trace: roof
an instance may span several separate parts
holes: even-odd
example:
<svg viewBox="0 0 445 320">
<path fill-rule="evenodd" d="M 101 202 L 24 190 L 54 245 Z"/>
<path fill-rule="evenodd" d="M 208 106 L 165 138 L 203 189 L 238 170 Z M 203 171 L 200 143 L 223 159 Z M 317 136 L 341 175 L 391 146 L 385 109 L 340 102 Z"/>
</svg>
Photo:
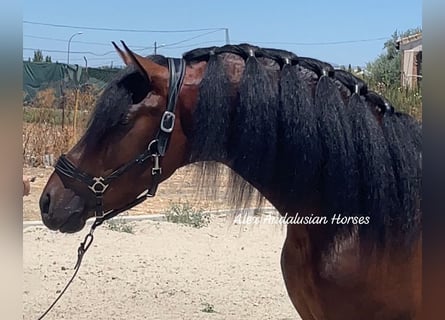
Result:
<svg viewBox="0 0 445 320">
<path fill-rule="evenodd" d="M 396 44 L 396 48 L 402 50 L 412 49 L 414 47 L 418 46 L 422 44 L 422 32 L 418 32 L 418 33 L 405 37 L 397 39 Z"/>
</svg>

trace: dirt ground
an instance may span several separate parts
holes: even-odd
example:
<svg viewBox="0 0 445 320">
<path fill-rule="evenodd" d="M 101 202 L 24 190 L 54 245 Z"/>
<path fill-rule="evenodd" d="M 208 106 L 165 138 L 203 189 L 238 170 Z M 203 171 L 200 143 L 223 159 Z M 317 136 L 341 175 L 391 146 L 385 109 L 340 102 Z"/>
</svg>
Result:
<svg viewBox="0 0 445 320">
<path fill-rule="evenodd" d="M 300 319 L 292 306 L 285 289 L 280 269 L 280 254 L 285 232 L 282 226 L 270 224 L 252 225 L 237 225 L 225 216 L 213 215 L 209 226 L 200 229 L 161 221 L 149 221 L 125 222 L 131 232 L 119 232 L 105 224 L 96 230 L 94 243 L 86 254 L 81 268 L 71 287 L 45 319 L 70 319 L 74 320 L 91 319 L 173 319 L 276 319 L 281 320 Z M 23 319 L 36 319 L 50 304 L 71 276 L 77 256 L 77 249 L 88 230 L 69 235 L 51 231 L 41 226 L 25 226 L 23 233 Z M 190 178 L 190 169 L 184 168 L 160 187 L 158 197 L 131 210 L 131 215 L 159 213 L 170 205 L 171 201 L 187 201 L 208 210 L 225 208 L 223 199 L 208 202 L 197 200 L 193 183 Z M 31 187 L 31 194 L 24 198 L 24 220 L 39 220 L 38 199 L 51 169 L 25 168 L 24 174 L 38 177 Z"/>
</svg>

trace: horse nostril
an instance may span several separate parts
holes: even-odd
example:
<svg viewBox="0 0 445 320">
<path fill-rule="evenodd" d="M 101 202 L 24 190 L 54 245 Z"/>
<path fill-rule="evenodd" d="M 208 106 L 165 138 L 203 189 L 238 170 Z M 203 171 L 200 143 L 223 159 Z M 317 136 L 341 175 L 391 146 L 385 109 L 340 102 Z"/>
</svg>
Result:
<svg viewBox="0 0 445 320">
<path fill-rule="evenodd" d="M 44 195 L 40 198 L 39 204 L 41 212 L 42 213 L 49 213 L 50 201 L 50 195 L 48 193 Z"/>
</svg>

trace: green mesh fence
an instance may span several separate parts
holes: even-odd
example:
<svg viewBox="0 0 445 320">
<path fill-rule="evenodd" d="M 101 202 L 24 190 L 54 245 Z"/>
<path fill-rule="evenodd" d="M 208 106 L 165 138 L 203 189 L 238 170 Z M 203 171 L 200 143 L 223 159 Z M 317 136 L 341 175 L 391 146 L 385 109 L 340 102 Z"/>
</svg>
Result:
<svg viewBox="0 0 445 320">
<path fill-rule="evenodd" d="M 70 65 L 59 63 L 41 63 L 29 62 L 23 61 L 23 95 L 24 103 L 30 103 L 36 96 L 38 91 L 52 88 L 57 98 L 63 95 L 63 90 L 77 88 L 88 85 L 93 85 L 96 89 L 101 90 L 116 74 L 120 69 L 85 68 L 78 65 Z"/>
</svg>

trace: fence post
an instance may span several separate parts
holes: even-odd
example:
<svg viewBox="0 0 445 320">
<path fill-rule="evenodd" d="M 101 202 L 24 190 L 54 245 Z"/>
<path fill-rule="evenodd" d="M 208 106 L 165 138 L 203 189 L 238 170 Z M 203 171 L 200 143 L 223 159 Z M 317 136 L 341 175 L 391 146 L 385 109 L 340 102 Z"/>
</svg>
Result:
<svg viewBox="0 0 445 320">
<path fill-rule="evenodd" d="M 73 143 L 71 144 L 75 145 L 74 144 L 77 140 L 77 117 L 78 107 L 79 93 L 79 89 L 80 88 L 76 87 L 75 92 L 75 101 L 74 105 L 73 122 L 73 135 L 72 140 L 73 138 Z"/>
<path fill-rule="evenodd" d="M 61 120 L 62 132 L 64 128 L 65 116 L 65 107 L 66 103 L 65 90 L 62 89 L 61 92 L 61 98 L 62 114 L 62 118 Z"/>
</svg>

